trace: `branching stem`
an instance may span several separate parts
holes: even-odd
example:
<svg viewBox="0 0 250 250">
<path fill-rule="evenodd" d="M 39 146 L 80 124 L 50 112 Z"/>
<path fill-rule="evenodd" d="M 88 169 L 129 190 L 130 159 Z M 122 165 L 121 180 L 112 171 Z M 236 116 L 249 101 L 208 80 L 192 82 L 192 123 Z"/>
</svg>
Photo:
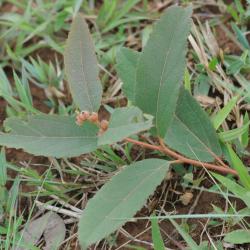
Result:
<svg viewBox="0 0 250 250">
<path fill-rule="evenodd" d="M 159 139 L 160 145 L 154 145 L 139 141 L 130 138 L 126 138 L 125 141 L 138 145 L 142 147 L 162 152 L 171 157 L 176 159 L 177 161 L 172 162 L 172 164 L 175 163 L 184 163 L 193 165 L 193 166 L 206 168 L 206 169 L 220 172 L 224 174 L 231 174 L 237 176 L 238 176 L 237 171 L 228 167 L 224 162 L 223 165 L 217 165 L 209 163 L 198 161 L 191 159 L 187 158 L 168 148 L 164 143 L 162 139 Z"/>
<path fill-rule="evenodd" d="M 233 169 L 229 168 L 219 157 L 215 155 L 211 152 L 214 157 L 220 165 L 210 164 L 212 163 L 203 162 L 187 158 L 172 150 L 165 145 L 164 141 L 160 138 L 158 138 L 160 145 L 155 145 L 139 141 L 129 138 L 125 138 L 125 141 L 138 145 L 142 147 L 151 149 L 152 150 L 156 150 L 162 152 L 167 155 L 175 159 L 170 163 L 173 164 L 184 163 L 193 165 L 193 166 L 206 168 L 206 169 L 220 172 L 224 174 L 231 174 L 237 176 L 238 176 L 238 172 Z M 82 123 L 86 120 L 91 120 L 89 121 L 93 122 L 98 125 L 100 129 L 100 133 L 103 133 L 108 127 L 108 121 L 104 120 L 100 122 L 99 122 L 98 118 L 98 114 L 94 113 L 90 114 L 85 112 L 86 113 L 80 113 L 77 117 L 77 121 L 78 123 Z"/>
</svg>

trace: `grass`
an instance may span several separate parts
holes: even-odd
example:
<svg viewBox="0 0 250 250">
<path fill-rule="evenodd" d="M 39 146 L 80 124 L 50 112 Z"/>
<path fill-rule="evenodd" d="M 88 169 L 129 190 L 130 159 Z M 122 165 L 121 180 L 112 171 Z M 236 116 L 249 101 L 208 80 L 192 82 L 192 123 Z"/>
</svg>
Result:
<svg viewBox="0 0 250 250">
<path fill-rule="evenodd" d="M 223 236 L 236 229 L 250 230 L 248 221 L 250 204 L 248 196 L 250 179 L 248 174 L 249 154 L 248 149 L 249 139 L 249 118 L 248 114 L 250 99 L 249 77 L 250 69 L 250 46 L 247 38 L 250 9 L 248 4 L 243 5 L 240 0 L 235 0 L 228 6 L 221 0 L 211 7 L 204 2 L 194 1 L 180 1 L 182 5 L 192 3 L 195 10 L 192 32 L 189 38 L 188 66 L 185 72 L 184 84 L 193 94 L 209 114 L 220 137 L 224 142 L 233 142 L 235 153 L 231 147 L 225 147 L 226 159 L 240 174 L 239 181 L 230 176 L 222 177 L 208 173 L 204 170 L 197 171 L 191 166 L 179 166 L 175 168 L 137 216 L 136 230 L 130 223 L 97 245 L 103 249 L 130 249 L 164 249 L 163 244 L 171 249 L 184 249 L 187 245 L 191 249 L 222 249 Z M 0 1 L 0 95 L 6 109 L 0 115 L 1 119 L 14 116 L 24 117 L 29 114 L 47 112 L 71 115 L 75 112 L 65 81 L 62 59 L 62 53 L 72 17 L 79 11 L 83 12 L 91 28 L 97 50 L 100 66 L 102 83 L 105 88 L 105 101 L 102 115 L 107 117 L 113 106 L 124 106 L 124 98 L 121 92 L 121 83 L 116 74 L 115 66 L 117 50 L 123 45 L 140 50 L 148 38 L 152 28 L 152 24 L 172 2 L 152 0 L 110 1 L 75 1 L 66 0 L 46 1 Z M 22 230 L 29 227 L 29 222 L 47 211 L 57 212 L 63 219 L 67 229 L 64 241 L 60 243 L 62 249 L 78 249 L 76 226 L 80 211 L 99 188 L 124 165 L 156 153 L 135 147 L 128 143 L 114 144 L 112 148 L 104 147 L 91 154 L 74 159 L 58 159 L 33 157 L 20 151 L 2 149 L 0 156 L 0 249 L 11 249 L 22 241 Z M 41 249 L 46 243 L 45 237 L 30 243 L 37 246 L 25 246 L 25 249 Z M 194 196 L 184 205 L 181 196 L 191 192 Z M 200 218 L 196 218 L 194 214 L 205 214 Z M 154 218 L 149 216 L 154 212 Z"/>
</svg>

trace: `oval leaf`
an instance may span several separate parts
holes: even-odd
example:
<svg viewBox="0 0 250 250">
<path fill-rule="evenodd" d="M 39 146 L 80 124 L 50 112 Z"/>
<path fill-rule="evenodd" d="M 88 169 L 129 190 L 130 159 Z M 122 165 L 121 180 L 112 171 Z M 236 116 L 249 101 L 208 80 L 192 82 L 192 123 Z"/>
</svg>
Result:
<svg viewBox="0 0 250 250">
<path fill-rule="evenodd" d="M 224 241 L 234 244 L 241 244 L 250 243 L 250 231 L 248 230 L 238 229 L 240 230 L 236 230 L 231 232 L 227 234 L 226 235 L 224 239 Z"/>
<path fill-rule="evenodd" d="M 70 88 L 74 101 L 78 106 L 81 110 L 94 112 L 98 110 L 100 106 L 102 93 L 102 87 L 100 81 L 98 77 L 98 66 L 93 43 L 89 32 L 88 27 L 83 17 L 79 13 L 73 21 L 67 42 L 64 56 L 65 68 Z"/>
<path fill-rule="evenodd" d="M 120 141 L 126 137 L 137 133 L 141 131 L 149 129 L 152 125 L 152 121 L 150 120 L 145 120 L 141 111 L 136 107 L 126 107 L 124 108 L 118 108 L 113 112 L 109 123 L 109 127 L 107 131 L 98 139 L 98 145 L 112 144 L 113 143 Z"/>
<path fill-rule="evenodd" d="M 112 178 L 107 184 L 105 184 L 89 202 L 80 220 L 79 227 L 79 238 L 81 245 L 85 248 L 107 236 L 120 227 L 138 211 L 144 204 L 147 198 L 162 181 L 169 167 L 169 162 L 158 159 L 148 159 L 130 165 L 124 168 L 121 172 L 114 176 Z"/>
<path fill-rule="evenodd" d="M 17 118 L 8 118 L 4 125 L 11 129 L 11 133 L 0 133 L 0 145 L 17 148 L 21 148 L 30 153 L 36 155 L 40 155 L 56 157 L 70 157 L 77 156 L 84 153 L 88 153 L 95 150 L 97 147 L 97 137 L 98 129 L 95 125 L 87 123 L 80 127 L 81 126 L 76 125 L 74 118 L 70 117 L 55 115 L 37 115 L 33 116 L 30 116 L 27 122 Z"/>
<path fill-rule="evenodd" d="M 175 150 L 190 158 L 197 160 L 206 161 L 213 161 L 214 159 L 213 154 L 217 155 L 221 155 L 221 149 L 219 143 L 218 138 L 214 129 L 208 116 L 188 91 L 181 87 L 181 89 L 175 113 L 174 118 L 169 128 L 165 137 L 165 143 Z"/>
<path fill-rule="evenodd" d="M 139 59 L 136 75 L 136 84 L 135 103 L 144 113 L 152 114 L 155 118 L 155 125 L 157 130 L 157 134 L 163 137 L 172 120 L 184 72 L 185 66 L 186 40 L 191 26 L 191 8 L 171 7 L 163 15 L 158 23 L 154 27 L 153 31 Z"/>
<path fill-rule="evenodd" d="M 42 237 L 44 231 L 49 220 L 50 213 L 46 213 L 46 214 L 37 219 L 30 222 L 26 224 L 24 228 L 20 233 L 21 237 L 15 249 L 18 250 L 22 250 L 29 249 L 28 246 L 36 245 L 41 237 Z"/>
</svg>

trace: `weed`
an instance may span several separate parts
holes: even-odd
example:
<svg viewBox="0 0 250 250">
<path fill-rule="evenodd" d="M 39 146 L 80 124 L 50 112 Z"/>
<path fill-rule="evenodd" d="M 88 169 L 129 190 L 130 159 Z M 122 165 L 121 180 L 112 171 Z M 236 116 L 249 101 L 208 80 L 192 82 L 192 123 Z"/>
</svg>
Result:
<svg viewBox="0 0 250 250">
<path fill-rule="evenodd" d="M 231 24 L 243 52 L 240 56 L 222 55 L 209 32 L 201 24 L 193 26 L 191 36 L 189 32 L 191 24 L 191 8 L 170 7 L 152 28 L 144 29 L 143 47 L 142 52 L 120 47 L 127 39 L 125 29 L 130 25 L 135 25 L 148 18 L 138 7 L 134 8 L 139 1 L 104 1 L 96 20 L 99 31 L 93 26 L 93 42 L 86 21 L 80 14 L 75 15 L 81 5 L 80 0 L 72 7 L 57 0 L 54 6 L 41 2 L 36 10 L 31 10 L 31 6 L 16 2 L 14 3 L 26 13 L 23 17 L 19 14 L 3 16 L 1 20 L 4 27 L 3 38 L 17 41 L 16 45 L 5 43 L 4 60 L 3 67 L 9 66 L 11 61 L 16 69 L 22 67 L 21 72 L 13 71 L 13 85 L 8 79 L 4 71 L 0 70 L 1 90 L 0 94 L 8 103 L 7 111 L 8 119 L 4 122 L 5 132 L 0 134 L 0 144 L 7 147 L 22 148 L 30 154 L 48 156 L 52 164 L 42 175 L 28 166 L 20 169 L 13 165 L 7 166 L 26 178 L 24 180 L 16 179 L 9 192 L 5 187 L 7 178 L 5 154 L 2 150 L 0 161 L 1 172 L 0 181 L 1 200 L 0 215 L 6 213 L 9 217 L 0 228 L 5 240 L 0 244 L 7 249 L 16 245 L 27 246 L 27 239 L 24 232 L 31 226 L 29 222 L 35 204 L 49 210 L 80 219 L 78 235 L 82 247 L 86 248 L 106 237 L 118 229 L 127 221 L 144 205 L 145 201 L 170 172 L 170 167 L 184 174 L 183 186 L 192 183 L 192 189 L 198 188 L 203 176 L 195 180 L 191 172 L 193 167 L 202 167 L 215 183 L 214 188 L 205 191 L 222 194 L 231 207 L 226 213 L 214 205 L 214 214 L 160 215 L 162 211 L 154 215 L 137 219 L 151 219 L 153 244 L 156 249 L 164 249 L 164 244 L 159 225 L 163 219 L 168 219 L 186 242 L 191 249 L 207 249 L 209 244 L 206 240 L 198 244 L 190 236 L 192 228 L 188 226 L 187 219 L 206 216 L 214 226 L 221 225 L 220 218 L 230 228 L 237 224 L 243 229 L 228 232 L 223 240 L 233 244 L 249 243 L 248 226 L 244 218 L 250 215 L 248 210 L 237 211 L 227 196 L 240 198 L 248 207 L 249 174 L 246 167 L 232 148 L 232 142 L 236 147 L 236 152 L 240 155 L 247 155 L 246 148 L 248 144 L 249 120 L 247 113 L 242 117 L 239 111 L 243 102 L 248 100 L 249 90 L 246 81 L 245 75 L 249 67 L 249 45 L 243 32 L 246 13 L 239 1 L 227 9 L 238 24 Z M 74 104 L 67 107 L 59 100 L 64 97 L 63 76 L 60 64 L 56 58 L 55 65 L 48 63 L 39 57 L 29 57 L 31 53 L 43 47 L 45 42 L 61 55 L 63 48 L 57 33 L 71 29 L 64 54 L 66 73 Z M 42 188 L 23 195 L 36 198 L 22 232 L 23 215 L 19 216 L 15 210 L 20 182 L 27 182 L 31 186 L 38 186 Z M 205 105 L 211 117 L 201 108 L 192 96 L 192 91 L 201 98 L 208 95 L 211 86 L 216 88 L 220 94 L 228 94 L 223 107 L 212 108 Z M 29 82 L 45 90 L 48 106 L 58 113 L 46 115 L 34 108 Z M 112 98 L 121 90 L 129 101 L 127 106 L 114 109 L 107 105 L 103 105 L 110 114 L 109 122 L 101 116 L 100 107 L 108 99 L 101 99 L 110 92 Z M 83 189 L 105 183 L 102 187 L 87 204 L 82 215 L 80 210 L 68 203 L 73 200 L 77 204 Z M 69 174 L 77 180 L 83 176 L 92 177 L 94 172 L 101 180 L 97 185 L 94 181 L 83 186 L 74 182 L 64 181 L 64 176 Z M 186 64 L 185 59 L 187 37 L 193 49 L 192 56 L 196 63 L 195 69 Z M 95 0 L 82 5 L 89 14 L 84 18 L 93 19 Z M 65 158 L 88 154 L 81 163 L 80 167 Z M 71 27 L 63 25 L 63 20 L 69 20 L 72 14 L 76 16 Z M 224 83 L 232 77 L 240 84 L 242 88 Z M 103 88 L 110 79 L 116 82 L 103 94 Z M 137 145 L 143 149 L 137 157 L 131 157 Z M 45 203 L 37 200 L 38 195 L 53 198 Z M 20 41 L 29 42 L 38 37 L 39 43 L 26 46 Z M 210 239 L 210 243 L 217 249 L 222 248 L 221 243 Z M 228 175 L 227 177 L 211 174 L 208 170 L 216 171 Z M 42 14 L 52 7 L 49 18 L 45 20 Z M 108 238 L 109 245 L 115 245 L 115 234 Z M 236 127 L 229 127 L 228 122 L 235 118 Z M 146 160 L 141 155 L 146 149 L 150 150 Z M 16 38 L 15 32 L 22 30 L 22 38 Z M 185 246 L 175 241 L 176 246 L 182 250 Z M 122 85 L 113 74 L 116 69 Z M 236 183 L 232 176 L 239 177 L 240 184 Z M 72 115 L 76 106 L 78 109 L 76 117 Z M 193 166 L 187 172 L 183 165 Z M 143 1 L 143 10 L 148 5 L 147 1 Z M 55 180 L 55 176 L 60 176 L 62 182 Z M 182 224 L 177 223 L 174 219 L 182 219 Z M 225 192 L 224 185 L 233 195 Z M 59 204 L 70 209 L 58 208 Z M 99 80 L 99 68 L 103 73 Z M 111 172 L 117 173 L 110 179 Z M 117 29 L 115 35 L 109 32 Z M 104 68 L 111 67 L 111 73 Z M 36 20 L 31 25 L 29 20 Z M 30 244 L 37 245 L 37 240 Z M 42 234 L 46 235 L 44 227 Z M 227 166 L 226 161 L 233 167 Z M 63 12 L 58 12 L 63 7 Z"/>
</svg>

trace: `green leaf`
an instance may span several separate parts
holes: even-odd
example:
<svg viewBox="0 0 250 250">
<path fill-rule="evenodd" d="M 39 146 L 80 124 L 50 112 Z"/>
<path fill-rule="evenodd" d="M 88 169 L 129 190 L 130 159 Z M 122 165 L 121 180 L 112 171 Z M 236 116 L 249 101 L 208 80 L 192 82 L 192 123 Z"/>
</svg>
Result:
<svg viewBox="0 0 250 250">
<path fill-rule="evenodd" d="M 144 204 L 148 196 L 153 193 L 154 189 L 160 184 L 169 168 L 169 162 L 158 159 L 148 159 L 134 163 L 126 167 L 119 173 L 113 176 L 111 180 L 100 189 L 94 197 L 88 203 L 81 217 L 79 225 L 79 239 L 82 247 L 86 248 L 90 245 L 102 239 L 120 227 L 136 213 Z"/>
<path fill-rule="evenodd" d="M 241 135 L 241 141 L 244 148 L 246 148 L 248 146 L 249 142 L 249 126 L 247 126 L 247 128 L 245 132 Z M 243 127 L 245 124 L 249 124 L 249 122 L 250 122 L 248 113 L 246 112 L 243 119 Z"/>
<path fill-rule="evenodd" d="M 20 189 L 20 177 L 18 176 L 15 178 L 10 190 L 8 192 L 8 198 L 6 206 L 6 210 L 9 214 L 13 214 L 14 211 L 16 211 L 15 209 L 19 193 Z M 8 232 L 9 233 L 10 233 L 9 229 Z"/>
<path fill-rule="evenodd" d="M 228 146 L 227 144 L 227 149 L 230 156 L 231 161 L 234 169 L 236 170 L 239 175 L 240 180 L 243 186 L 250 191 L 250 176 L 246 167 L 241 160 L 234 151 L 229 144 Z"/>
<path fill-rule="evenodd" d="M 98 77 L 98 66 L 93 43 L 89 32 L 88 27 L 83 17 L 79 13 L 75 18 L 72 24 L 70 32 L 68 38 L 67 42 L 64 56 L 65 68 L 70 88 L 74 101 L 79 107 L 82 111 L 97 111 L 100 107 L 102 92 L 102 87 L 100 81 Z"/>
<path fill-rule="evenodd" d="M 165 247 L 164 242 L 161 235 L 160 228 L 158 224 L 158 220 L 155 218 L 151 218 L 152 234 L 152 238 L 154 246 L 154 249 L 157 250 L 165 250 Z"/>
<path fill-rule="evenodd" d="M 217 180 L 221 182 L 221 184 L 225 186 L 229 191 L 237 196 L 249 207 L 250 207 L 250 191 L 249 191 L 238 184 L 237 185 L 236 181 L 230 180 L 230 179 L 225 177 L 218 174 L 212 173 L 212 174 Z"/>
<path fill-rule="evenodd" d="M 212 118 L 212 122 L 216 130 L 217 130 L 227 117 L 230 113 L 236 104 L 239 97 L 235 96 Z"/>
<path fill-rule="evenodd" d="M 191 249 L 193 250 L 197 250 L 201 249 L 199 247 L 188 233 L 178 224 L 172 219 L 170 219 L 171 222 L 183 238 Z"/>
<path fill-rule="evenodd" d="M 145 120 L 141 111 L 136 107 L 127 107 L 123 108 L 118 108 L 113 112 L 109 123 L 109 127 L 107 131 L 101 136 L 99 137 L 98 141 L 98 145 L 112 144 L 113 143 L 120 141 L 126 137 L 131 136 L 129 135 L 135 134 L 141 131 L 149 129 L 152 125 L 152 120 Z"/>
<path fill-rule="evenodd" d="M 238 58 L 234 60 L 230 63 L 232 64 L 229 64 L 226 70 L 226 73 L 230 75 L 238 74 L 243 67 L 244 66 L 244 62 L 240 59 L 242 58 Z"/>
<path fill-rule="evenodd" d="M 5 151 L 3 147 L 0 154 L 0 189 L 1 187 L 1 186 L 5 186 L 6 182 L 7 182 L 7 164 L 5 155 Z"/>
<path fill-rule="evenodd" d="M 105 33 L 115 28 L 124 23 L 128 22 L 127 19 L 129 20 L 129 15 L 128 17 L 129 11 L 141 0 L 131 0 L 127 1 L 123 1 L 123 4 L 121 5 L 116 6 L 116 9 L 114 9 L 114 12 L 111 18 L 106 25 L 103 25 L 103 30 L 101 31 Z M 145 19 L 139 16 L 135 16 L 135 18 L 132 13 L 131 23 L 134 17 L 134 19 Z M 107 6 L 107 11 L 106 15 L 109 15 L 110 9 L 110 8 L 111 7 Z M 110 5 L 113 1 L 108 0 L 107 3 Z M 116 1 L 115 1 L 116 3 L 118 2 Z"/>
<path fill-rule="evenodd" d="M 114 13 L 116 9 L 117 5 L 117 1 L 113 1 L 105 0 L 100 9 L 99 10 L 98 16 L 96 21 L 98 26 L 102 29 L 106 26 Z"/>
<path fill-rule="evenodd" d="M 173 149 L 192 159 L 204 161 L 208 162 L 214 160 L 213 154 L 218 155 L 218 156 L 222 154 L 219 142 L 215 131 L 208 116 L 188 91 L 183 88 L 181 89 L 175 113 L 174 118 L 170 126 L 164 139 L 165 143 Z"/>
<path fill-rule="evenodd" d="M 174 6 L 176 7 L 170 7 L 162 16 L 160 20 L 155 26 L 145 47 L 139 59 L 136 74 L 136 79 L 135 104 L 145 113 L 152 114 L 155 118 L 155 125 L 157 130 L 157 134 L 163 137 L 165 136 L 167 129 L 170 126 L 178 97 L 179 88 L 180 88 L 183 77 L 185 66 L 186 41 L 191 25 L 191 8 L 183 8 Z"/>
<path fill-rule="evenodd" d="M 11 133 L 0 133 L 0 145 L 17 148 L 22 148 L 26 151 L 35 155 L 40 155 L 58 157 L 70 157 L 77 156 L 84 153 L 88 153 L 95 150 L 97 147 L 97 137 L 98 129 L 94 124 L 86 123 L 81 127 L 76 124 L 74 118 L 70 117 L 55 115 L 37 115 L 29 117 L 27 122 L 17 118 L 9 118 L 4 125 L 11 129 Z"/>
<path fill-rule="evenodd" d="M 140 54 L 140 53 L 131 49 L 125 48 L 121 48 L 118 54 L 117 55 L 117 63 L 118 63 L 116 68 L 117 72 L 123 83 L 122 88 L 123 91 L 127 98 L 133 103 L 135 102 L 135 97 L 136 77 L 136 67 Z"/>
<path fill-rule="evenodd" d="M 242 136 L 249 128 L 250 121 L 249 121 L 242 126 L 242 127 L 222 132 L 221 131 L 218 135 L 220 139 L 224 142 L 227 142 L 232 141 Z"/>
<path fill-rule="evenodd" d="M 225 238 L 224 236 L 224 241 L 234 244 L 241 244 L 250 243 L 250 232 L 249 230 L 239 229 L 237 230 L 236 230 L 226 234 Z"/>
<path fill-rule="evenodd" d="M 190 76 L 189 72 L 187 68 L 185 69 L 184 78 L 184 83 L 185 89 L 189 91 L 191 94 L 191 74 Z"/>
<path fill-rule="evenodd" d="M 238 40 L 243 47 L 248 50 L 250 49 L 250 46 L 248 41 L 246 37 L 243 32 L 239 29 L 235 23 L 233 23 L 231 24 L 234 31 Z"/>
</svg>

